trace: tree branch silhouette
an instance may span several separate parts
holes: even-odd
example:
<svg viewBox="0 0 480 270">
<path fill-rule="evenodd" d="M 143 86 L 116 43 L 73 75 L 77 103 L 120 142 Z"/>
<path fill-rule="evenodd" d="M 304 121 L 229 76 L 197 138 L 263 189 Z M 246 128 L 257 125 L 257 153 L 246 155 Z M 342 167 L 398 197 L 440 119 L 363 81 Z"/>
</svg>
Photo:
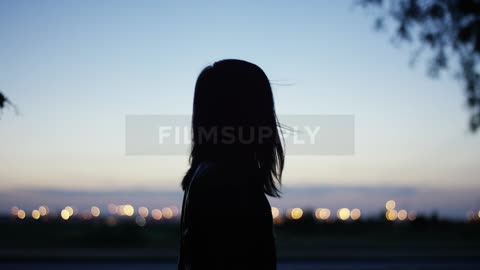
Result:
<svg viewBox="0 0 480 270">
<path fill-rule="evenodd" d="M 3 109 L 6 105 L 8 103 L 8 99 L 0 92 L 0 109 Z"/>
<path fill-rule="evenodd" d="M 0 117 L 2 112 L 1 110 L 5 108 L 8 105 L 10 105 L 14 110 L 17 115 L 19 114 L 19 111 L 17 107 L 1 92 L 0 93 Z"/>
<path fill-rule="evenodd" d="M 358 0 L 359 5 L 365 8 L 374 9 L 379 12 L 375 20 L 375 28 L 384 30 L 386 21 L 392 21 L 395 26 L 394 39 L 406 42 L 419 42 L 419 48 L 414 56 L 415 58 L 426 49 L 431 53 L 428 62 L 428 75 L 434 78 L 438 77 L 441 71 L 452 70 L 450 62 L 457 61 L 457 67 L 453 68 L 455 76 L 462 82 L 466 96 L 466 103 L 469 109 L 470 115 L 469 127 L 473 133 L 480 129 L 480 74 L 479 70 L 480 48 L 480 0 Z"/>
</svg>

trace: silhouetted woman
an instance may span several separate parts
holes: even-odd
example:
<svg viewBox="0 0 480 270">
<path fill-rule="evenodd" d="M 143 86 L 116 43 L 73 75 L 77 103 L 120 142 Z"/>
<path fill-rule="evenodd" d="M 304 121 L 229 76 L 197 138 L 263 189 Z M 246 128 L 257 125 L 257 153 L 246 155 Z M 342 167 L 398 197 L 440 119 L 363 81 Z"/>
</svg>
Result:
<svg viewBox="0 0 480 270">
<path fill-rule="evenodd" d="M 207 67 L 201 72 L 196 82 L 193 107 L 192 132 L 192 147 L 190 157 L 190 167 L 182 182 L 182 187 L 185 193 L 182 206 L 181 241 L 179 269 L 243 269 L 276 269 L 276 254 L 271 209 L 266 195 L 278 197 L 281 177 L 284 164 L 284 153 L 276 115 L 271 87 L 268 78 L 259 67 L 249 62 L 238 60 L 221 60 Z"/>
</svg>

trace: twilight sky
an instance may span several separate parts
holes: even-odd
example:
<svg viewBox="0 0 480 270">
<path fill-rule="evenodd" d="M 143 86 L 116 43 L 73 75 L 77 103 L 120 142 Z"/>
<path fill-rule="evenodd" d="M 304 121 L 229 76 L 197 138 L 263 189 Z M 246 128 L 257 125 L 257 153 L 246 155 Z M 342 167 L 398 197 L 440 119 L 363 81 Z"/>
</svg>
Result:
<svg viewBox="0 0 480 270">
<path fill-rule="evenodd" d="M 217 1 L 183 3 L 175 1 L 0 1 L 0 88 L 19 108 L 21 114 L 17 116 L 10 109 L 4 110 L 0 123 L 0 192 L 15 189 L 39 189 L 107 190 L 138 189 L 179 190 L 179 181 L 187 166 L 187 156 L 126 156 L 125 151 L 125 114 L 190 114 L 195 80 L 202 67 L 224 58 L 237 58 L 253 62 L 262 67 L 272 81 L 278 114 L 351 114 L 355 116 L 355 154 L 344 156 L 287 156 L 284 181 L 287 186 L 310 186 L 401 187 L 470 190 L 479 190 L 480 161 L 480 139 L 467 131 L 467 115 L 461 85 L 448 74 L 435 81 L 426 76 L 423 59 L 412 69 L 408 64 L 413 48 L 409 46 L 394 47 L 389 41 L 389 34 L 375 32 L 372 26 L 373 18 L 363 10 L 354 7 L 353 1 L 305 1 L 294 4 L 290 1 L 254 1 L 245 4 Z M 472 196 L 472 203 L 479 196 Z"/>
</svg>

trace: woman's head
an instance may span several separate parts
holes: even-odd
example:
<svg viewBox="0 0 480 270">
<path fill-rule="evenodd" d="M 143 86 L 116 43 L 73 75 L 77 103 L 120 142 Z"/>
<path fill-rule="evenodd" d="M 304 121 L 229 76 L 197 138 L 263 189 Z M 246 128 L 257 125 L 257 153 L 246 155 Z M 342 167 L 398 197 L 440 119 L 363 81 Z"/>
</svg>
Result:
<svg viewBox="0 0 480 270">
<path fill-rule="evenodd" d="M 192 172 L 201 161 L 214 160 L 232 160 L 240 162 L 248 162 L 253 161 L 265 175 L 263 185 L 265 193 L 272 196 L 278 196 L 279 191 L 276 183 L 280 184 L 284 161 L 284 153 L 275 110 L 272 91 L 269 81 L 263 70 L 254 64 L 245 61 L 228 59 L 219 61 L 205 68 L 198 77 L 195 88 L 192 123 L 192 146 L 190 158 Z M 184 190 L 190 180 L 191 172 L 183 179 L 182 185 Z"/>
</svg>

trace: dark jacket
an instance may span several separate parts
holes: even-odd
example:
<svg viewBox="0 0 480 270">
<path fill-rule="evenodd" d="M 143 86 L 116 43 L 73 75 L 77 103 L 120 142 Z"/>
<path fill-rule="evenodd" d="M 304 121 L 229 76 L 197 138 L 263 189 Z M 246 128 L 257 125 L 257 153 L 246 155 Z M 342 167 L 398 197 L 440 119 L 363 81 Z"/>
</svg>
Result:
<svg viewBox="0 0 480 270">
<path fill-rule="evenodd" d="M 188 187 L 185 191 L 182 208 L 181 233 L 181 243 L 178 270 L 217 269 L 225 270 L 232 269 L 276 269 L 276 255 L 271 210 L 270 205 L 263 190 L 262 181 L 259 181 L 259 173 L 255 166 L 240 165 L 236 163 L 222 162 L 204 162 L 197 167 Z"/>
</svg>

